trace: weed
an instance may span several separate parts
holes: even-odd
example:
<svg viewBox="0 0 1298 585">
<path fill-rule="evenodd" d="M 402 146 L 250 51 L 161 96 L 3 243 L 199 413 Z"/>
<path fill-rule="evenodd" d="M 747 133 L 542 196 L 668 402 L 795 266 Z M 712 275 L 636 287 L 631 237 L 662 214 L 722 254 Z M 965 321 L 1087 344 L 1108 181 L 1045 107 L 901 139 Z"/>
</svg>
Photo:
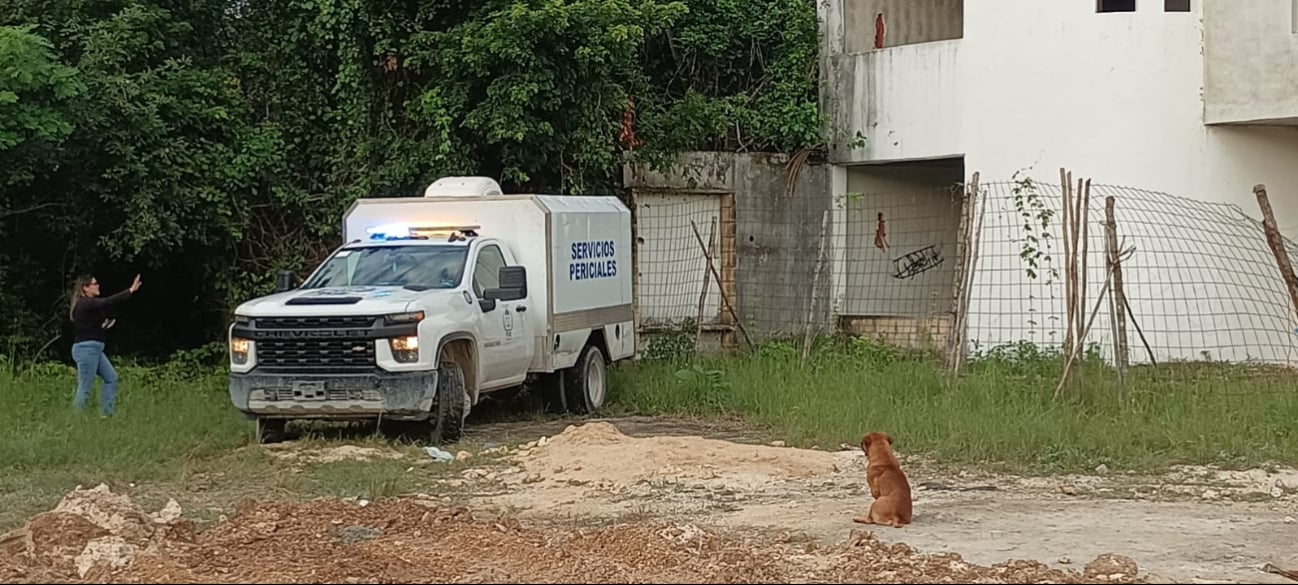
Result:
<svg viewBox="0 0 1298 585">
<path fill-rule="evenodd" d="M 642 353 L 644 359 L 648 361 L 672 363 L 678 364 L 689 360 L 693 353 L 695 325 L 693 319 L 687 319 L 678 326 L 667 331 L 647 337 L 645 347 Z"/>
<path fill-rule="evenodd" d="M 675 377 L 685 384 L 688 391 L 694 398 L 696 404 L 709 411 L 720 410 L 728 401 L 731 387 L 722 370 L 716 369 L 706 369 L 697 363 L 688 368 L 680 369 L 675 372 Z"/>
<path fill-rule="evenodd" d="M 1103 463 L 1112 469 L 1154 470 L 1177 464 L 1214 464 L 1235 468 L 1298 461 L 1298 433 L 1293 432 L 1290 413 L 1298 411 L 1298 382 L 1291 374 L 1263 373 L 1223 364 L 1201 365 L 1192 370 L 1183 367 L 1133 368 L 1127 375 L 1127 402 L 1118 404 L 1118 380 L 1093 350 L 1072 367 L 1083 372 L 1086 391 L 1078 401 L 1061 402 L 1051 399 L 1062 369 L 1062 355 L 1027 343 L 997 348 L 971 357 L 962 377 L 952 381 L 936 358 L 857 339 L 818 341 L 807 363 L 791 343 L 775 341 L 739 356 L 698 358 L 687 367 L 655 362 L 638 362 L 616 370 L 614 400 L 629 411 L 644 414 L 734 414 L 775 429 L 797 445 L 855 444 L 866 431 L 885 430 L 895 437 L 897 450 L 962 464 L 988 464 L 1035 472 L 1087 471 Z"/>
</svg>

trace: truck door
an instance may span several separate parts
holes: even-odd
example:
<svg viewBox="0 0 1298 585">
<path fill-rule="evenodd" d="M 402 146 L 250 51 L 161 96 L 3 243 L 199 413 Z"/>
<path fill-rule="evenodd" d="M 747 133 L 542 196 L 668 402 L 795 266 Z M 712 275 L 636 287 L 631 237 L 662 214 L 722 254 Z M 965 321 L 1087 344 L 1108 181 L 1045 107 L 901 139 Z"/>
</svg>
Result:
<svg viewBox="0 0 1298 585">
<path fill-rule="evenodd" d="M 527 313 L 528 299 L 513 301 L 498 301 L 494 310 L 481 314 L 481 330 L 483 334 L 482 363 L 483 387 L 490 389 L 521 383 L 525 379 L 533 357 L 533 342 L 529 320 L 537 317 Z M 481 247 L 475 263 L 472 287 L 477 298 L 482 299 L 484 290 L 499 287 L 499 267 L 509 265 L 498 245 L 491 243 Z"/>
</svg>

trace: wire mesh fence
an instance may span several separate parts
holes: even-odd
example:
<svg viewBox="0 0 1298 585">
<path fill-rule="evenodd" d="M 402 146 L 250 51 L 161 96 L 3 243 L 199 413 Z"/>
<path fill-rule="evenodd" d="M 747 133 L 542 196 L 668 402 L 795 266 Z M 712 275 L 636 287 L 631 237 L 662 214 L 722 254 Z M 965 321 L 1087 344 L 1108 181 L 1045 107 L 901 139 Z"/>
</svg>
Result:
<svg viewBox="0 0 1298 585">
<path fill-rule="evenodd" d="M 800 343 L 825 334 L 847 334 L 898 347 L 961 355 L 974 360 L 1008 348 L 1058 355 L 1080 346 L 1079 358 L 1138 367 L 1184 362 L 1298 366 L 1298 318 L 1262 224 L 1239 208 L 1122 186 L 1040 182 L 1025 180 L 982 183 L 971 202 L 969 186 L 799 195 L 797 200 L 762 207 L 738 205 L 733 193 L 639 193 L 633 198 L 637 226 L 637 308 L 642 330 L 691 329 L 698 334 L 714 333 L 732 346 L 778 338 Z M 1298 257 L 1298 248 L 1285 240 L 1290 257 Z"/>
<path fill-rule="evenodd" d="M 1083 249 L 1087 259 L 1083 286 L 1090 304 L 1081 308 L 1087 318 L 1100 306 L 1087 338 L 1107 362 L 1115 361 L 1116 311 L 1108 308 L 1109 292 L 1102 290 L 1109 270 L 1106 259 L 1105 202 L 1113 197 L 1115 230 L 1119 248 L 1132 248 L 1132 254 L 1121 263 L 1130 364 L 1196 360 L 1293 365 L 1298 362 L 1297 319 L 1261 225 L 1235 206 L 1202 202 L 1160 193 L 1109 185 L 1094 185 L 1089 200 L 1089 228 Z M 1056 220 L 1061 214 L 1061 185 L 1026 182 L 986 184 L 983 199 L 987 208 L 969 313 L 969 339 L 979 347 L 1028 342 L 1049 348 L 1061 348 L 1064 338 L 1064 284 L 1060 271 L 1064 240 Z"/>
<path fill-rule="evenodd" d="M 720 208 L 715 198 L 683 195 L 661 194 L 655 197 L 647 197 L 639 203 L 637 218 L 637 270 L 641 329 L 652 331 L 674 328 L 696 319 L 710 326 L 719 324 L 721 312 L 720 288 L 707 269 L 707 253 L 697 244 L 694 234 L 695 225 L 715 257 Z"/>
</svg>

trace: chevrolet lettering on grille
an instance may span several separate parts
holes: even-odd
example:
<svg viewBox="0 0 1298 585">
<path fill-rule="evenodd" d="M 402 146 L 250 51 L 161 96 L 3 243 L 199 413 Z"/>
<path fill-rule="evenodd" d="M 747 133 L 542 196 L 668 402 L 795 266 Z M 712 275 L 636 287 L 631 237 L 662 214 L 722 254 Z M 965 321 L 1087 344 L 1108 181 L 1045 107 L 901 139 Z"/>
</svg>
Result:
<svg viewBox="0 0 1298 585">
<path fill-rule="evenodd" d="M 370 332 L 365 329 L 339 330 L 315 329 L 304 329 L 302 330 L 260 330 L 256 332 L 256 336 L 264 338 L 284 338 L 293 339 L 310 338 L 314 339 L 327 338 L 347 338 L 364 337 Z"/>
</svg>

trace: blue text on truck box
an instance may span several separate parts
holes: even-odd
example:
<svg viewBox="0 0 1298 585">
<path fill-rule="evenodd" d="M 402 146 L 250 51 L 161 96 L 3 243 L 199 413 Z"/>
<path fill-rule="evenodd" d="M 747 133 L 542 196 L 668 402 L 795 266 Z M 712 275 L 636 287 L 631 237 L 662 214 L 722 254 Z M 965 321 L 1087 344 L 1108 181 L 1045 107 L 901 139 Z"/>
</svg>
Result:
<svg viewBox="0 0 1298 585">
<path fill-rule="evenodd" d="M 615 257 L 615 246 L 612 240 L 603 241 L 575 242 L 571 244 L 569 277 L 571 281 L 615 277 L 617 273 L 617 266 Z"/>
</svg>

